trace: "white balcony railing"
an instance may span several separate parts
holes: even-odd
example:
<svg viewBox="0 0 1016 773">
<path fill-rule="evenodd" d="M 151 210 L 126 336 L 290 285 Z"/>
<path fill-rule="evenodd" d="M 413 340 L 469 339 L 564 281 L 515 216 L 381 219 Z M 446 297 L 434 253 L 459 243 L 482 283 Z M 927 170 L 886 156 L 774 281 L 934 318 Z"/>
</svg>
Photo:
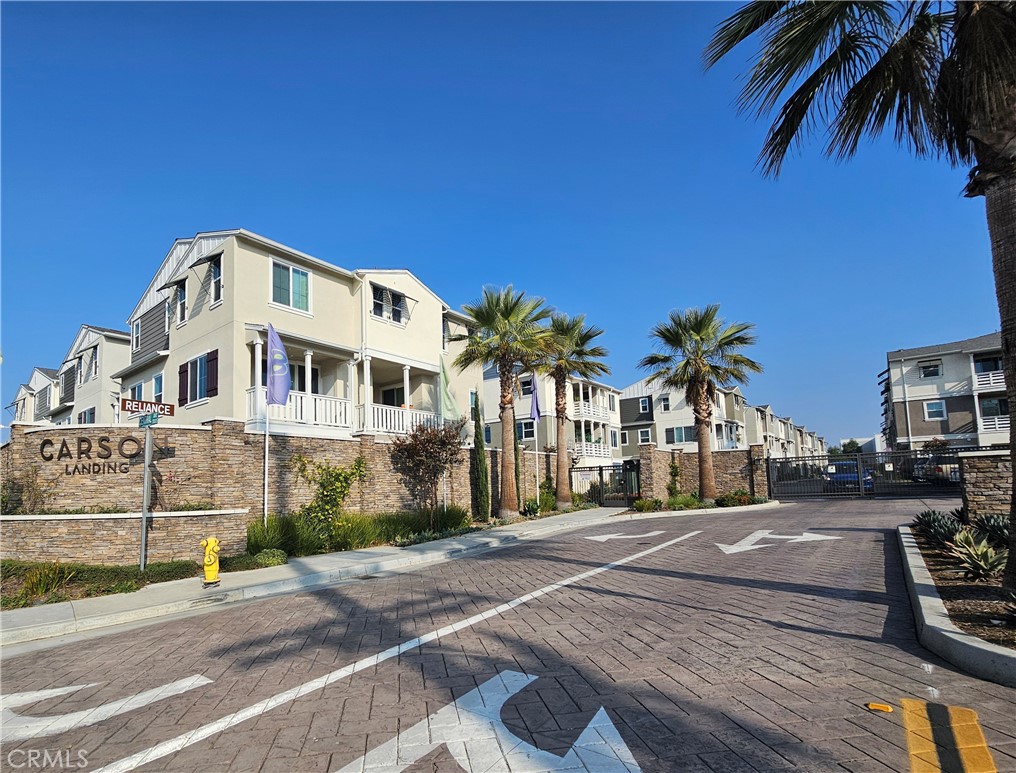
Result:
<svg viewBox="0 0 1016 773">
<path fill-rule="evenodd" d="M 577 442 L 574 446 L 574 452 L 577 457 L 587 457 L 610 458 L 612 454 L 610 446 L 601 443 L 585 442 Z"/>
<path fill-rule="evenodd" d="M 349 400 L 329 396 L 290 391 L 286 405 L 273 405 L 269 407 L 269 417 L 272 421 L 347 428 L 351 427 L 351 405 Z M 266 387 L 246 389 L 246 415 L 248 420 L 262 418 L 267 400 Z"/>
<path fill-rule="evenodd" d="M 993 417 L 981 417 L 981 432 L 1008 432 L 1010 429 L 1010 416 L 997 416 Z"/>
<path fill-rule="evenodd" d="M 574 404 L 573 409 L 574 418 L 581 419 L 592 419 L 604 421 L 608 421 L 610 417 L 610 411 L 605 407 L 588 402 L 582 401 Z"/>
<path fill-rule="evenodd" d="M 371 430 L 388 434 L 407 434 L 419 426 L 437 427 L 441 425 L 441 418 L 437 413 L 376 404 L 371 404 Z M 357 405 L 357 430 L 366 430 L 364 405 Z"/>
<path fill-rule="evenodd" d="M 989 371 L 991 372 L 975 373 L 974 389 L 1005 389 L 1004 375 L 1003 371 Z"/>
</svg>

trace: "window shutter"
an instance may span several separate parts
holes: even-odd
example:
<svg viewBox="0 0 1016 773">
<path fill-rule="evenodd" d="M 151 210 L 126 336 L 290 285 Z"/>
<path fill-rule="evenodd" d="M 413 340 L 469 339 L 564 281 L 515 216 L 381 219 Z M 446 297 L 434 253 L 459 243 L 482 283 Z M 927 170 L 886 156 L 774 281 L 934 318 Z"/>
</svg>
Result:
<svg viewBox="0 0 1016 773">
<path fill-rule="evenodd" d="M 671 444 L 675 443 L 675 428 L 665 428 L 665 439 L 666 443 Z"/>
<path fill-rule="evenodd" d="M 206 397 L 212 397 L 217 396 L 218 392 L 218 350 L 212 350 L 206 356 Z"/>
<path fill-rule="evenodd" d="M 179 366 L 179 378 L 178 382 L 179 386 L 179 397 L 178 404 L 182 406 L 186 405 L 188 401 L 188 365 L 185 363 Z"/>
</svg>

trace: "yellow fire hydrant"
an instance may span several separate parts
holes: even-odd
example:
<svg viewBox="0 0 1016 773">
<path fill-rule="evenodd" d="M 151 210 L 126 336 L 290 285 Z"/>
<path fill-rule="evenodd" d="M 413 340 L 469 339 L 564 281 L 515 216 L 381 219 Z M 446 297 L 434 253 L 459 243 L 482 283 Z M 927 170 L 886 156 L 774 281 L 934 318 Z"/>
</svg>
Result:
<svg viewBox="0 0 1016 773">
<path fill-rule="evenodd" d="M 219 541 L 216 537 L 212 536 L 201 541 L 201 547 L 204 548 L 204 559 L 203 563 L 204 575 L 203 588 L 215 586 L 219 584 L 219 559 L 218 555 L 220 551 Z"/>
</svg>

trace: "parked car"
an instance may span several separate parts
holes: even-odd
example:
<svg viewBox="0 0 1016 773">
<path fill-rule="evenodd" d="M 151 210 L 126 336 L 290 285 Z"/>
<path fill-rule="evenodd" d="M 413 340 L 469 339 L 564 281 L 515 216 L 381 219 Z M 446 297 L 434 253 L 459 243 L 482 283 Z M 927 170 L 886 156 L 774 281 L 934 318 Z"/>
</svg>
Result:
<svg viewBox="0 0 1016 773">
<path fill-rule="evenodd" d="M 936 484 L 958 483 L 960 479 L 959 465 L 955 456 L 947 456 L 936 455 L 916 461 L 913 468 L 912 479 L 917 482 L 926 482 Z"/>
<path fill-rule="evenodd" d="M 824 491 L 828 493 L 837 492 L 858 491 L 858 469 L 856 461 L 837 461 L 828 463 L 824 476 Z M 874 493 L 874 477 L 871 469 L 864 469 L 862 473 L 863 493 Z"/>
</svg>

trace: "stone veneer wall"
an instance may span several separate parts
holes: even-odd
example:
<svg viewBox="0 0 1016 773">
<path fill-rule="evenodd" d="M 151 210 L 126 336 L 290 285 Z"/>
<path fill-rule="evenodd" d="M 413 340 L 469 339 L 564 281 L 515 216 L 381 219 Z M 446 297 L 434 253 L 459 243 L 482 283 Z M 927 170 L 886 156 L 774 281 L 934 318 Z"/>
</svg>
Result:
<svg viewBox="0 0 1016 773">
<path fill-rule="evenodd" d="M 678 463 L 680 470 L 678 479 L 682 494 L 699 490 L 698 465 L 698 453 L 678 450 L 665 451 L 657 449 L 655 444 L 639 445 L 641 497 L 649 499 L 656 498 L 667 501 L 667 486 L 670 480 L 670 465 L 672 461 Z M 716 484 L 718 495 L 740 489 L 754 492 L 758 496 L 767 496 L 767 473 L 762 446 L 754 445 L 748 449 L 716 451 L 712 454 Z"/>
<path fill-rule="evenodd" d="M 959 454 L 963 503 L 971 518 L 983 515 L 998 515 L 1009 516 L 1012 498 L 1013 467 L 1009 450 L 1000 451 L 968 452 Z"/>
<path fill-rule="evenodd" d="M 143 479 L 143 431 L 122 425 L 43 426 L 16 424 L 11 427 L 11 437 L 0 453 L 4 474 L 15 480 L 34 468 L 41 486 L 51 491 L 45 509 L 88 509 L 101 513 L 105 508 L 141 510 Z M 153 498 L 156 510 L 169 510 L 180 504 L 206 503 L 210 509 L 247 509 L 243 522 L 259 515 L 263 508 L 264 435 L 245 432 L 243 422 L 213 419 L 202 426 L 161 425 L 153 431 L 156 476 Z M 374 513 L 412 507 L 412 497 L 391 464 L 390 445 L 385 438 L 364 435 L 350 440 L 272 435 L 269 442 L 269 511 L 281 513 L 294 511 L 311 500 L 314 488 L 299 478 L 288 462 L 296 453 L 312 459 L 346 466 L 362 455 L 367 465 L 367 480 L 354 486 L 347 503 L 348 510 Z M 473 510 L 469 459 L 474 450 L 467 448 L 447 479 L 447 502 Z M 522 498 L 537 496 L 537 474 L 541 482 L 555 466 L 555 454 L 526 452 L 522 480 Z M 58 521 L 39 521 L 34 537 L 52 532 L 58 545 L 75 541 L 72 537 L 63 542 L 62 532 L 82 534 L 83 526 L 54 526 Z M 497 451 L 488 450 L 493 513 L 498 512 L 499 460 Z M 119 525 L 104 524 L 95 528 L 102 542 L 112 542 L 120 536 Z M 159 539 L 160 518 L 151 525 L 152 545 Z M 181 537 L 188 551 L 192 536 L 181 531 Z M 8 519 L 4 520 L 2 536 L 6 538 Z"/>
<path fill-rule="evenodd" d="M 2 557 L 28 561 L 59 561 L 67 563 L 126 565 L 138 562 L 140 550 L 140 512 L 100 516 L 80 515 L 8 516 L 0 518 L 0 535 L 2 539 Z M 217 512 L 159 513 L 150 519 L 147 548 L 147 562 L 186 560 L 201 562 L 203 554 L 200 542 L 205 536 L 216 536 L 220 541 L 221 555 L 242 554 L 246 548 L 246 529 L 250 516 L 247 510 Z"/>
</svg>

